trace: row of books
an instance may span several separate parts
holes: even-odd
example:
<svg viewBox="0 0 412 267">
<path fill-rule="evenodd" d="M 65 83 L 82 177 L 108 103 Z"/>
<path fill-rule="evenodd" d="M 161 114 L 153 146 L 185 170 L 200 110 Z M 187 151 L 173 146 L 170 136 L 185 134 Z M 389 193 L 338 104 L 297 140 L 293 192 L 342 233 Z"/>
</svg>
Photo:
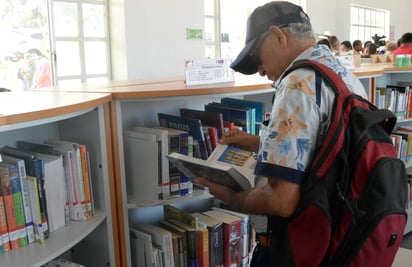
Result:
<svg viewBox="0 0 412 267">
<path fill-rule="evenodd" d="M 186 196 L 192 193 L 193 186 L 187 176 L 180 172 L 167 160 L 166 156 L 174 152 L 206 160 L 217 146 L 219 140 L 224 132 L 237 127 L 251 134 L 258 134 L 265 117 L 265 104 L 261 102 L 226 97 L 221 99 L 220 103 L 213 102 L 205 105 L 204 110 L 198 110 L 186 108 L 179 109 L 178 115 L 158 113 L 159 126 L 149 127 L 134 126 L 124 132 L 124 143 L 127 189 L 128 195 L 141 200 L 152 201 L 163 200 L 175 197 Z"/>
<path fill-rule="evenodd" d="M 177 266 L 188 267 L 197 266 L 201 267 L 218 266 L 249 266 L 251 255 L 254 245 L 255 236 L 253 228 L 250 222 L 249 215 L 221 208 L 214 207 L 204 212 L 189 213 L 170 205 L 165 205 L 163 210 L 164 214 L 163 220 L 157 223 L 136 225 L 130 228 L 130 239 L 132 259 L 132 265 L 139 267 L 172 267 Z"/>
<path fill-rule="evenodd" d="M 412 161 L 412 127 L 410 126 L 405 125 L 397 128 L 391 135 L 392 141 L 396 149 L 398 158 L 402 159 L 406 164 L 410 164 Z"/>
<path fill-rule="evenodd" d="M 386 85 L 386 87 L 377 87 L 375 91 L 375 95 L 374 104 L 379 108 L 392 110 L 400 121 L 401 120 L 412 118 L 412 93 L 410 93 L 410 87 L 408 83 L 402 82 L 398 82 L 398 85 Z"/>
<path fill-rule="evenodd" d="M 408 185 L 407 196 L 407 210 L 411 210 L 412 208 L 412 174 L 408 173 L 408 177 L 407 180 L 408 184 L 407 187 Z"/>
<path fill-rule="evenodd" d="M 66 225 L 69 220 L 87 220 L 92 218 L 94 213 L 90 171 L 89 156 L 85 145 L 68 141 L 56 140 L 47 140 L 42 144 L 23 141 L 17 141 L 16 147 L 6 146 L 0 148 L 0 179 L 1 183 L 0 192 L 0 253 L 20 248 L 34 242 L 44 243 L 50 233 Z"/>
</svg>

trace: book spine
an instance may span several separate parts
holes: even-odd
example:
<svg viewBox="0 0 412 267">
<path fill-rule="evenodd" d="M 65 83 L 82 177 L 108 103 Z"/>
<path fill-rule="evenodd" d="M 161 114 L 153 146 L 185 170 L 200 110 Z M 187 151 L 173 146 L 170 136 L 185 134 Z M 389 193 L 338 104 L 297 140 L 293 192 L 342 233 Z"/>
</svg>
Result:
<svg viewBox="0 0 412 267">
<path fill-rule="evenodd" d="M 23 202 L 23 200 L 18 172 L 18 168 L 17 165 L 9 165 L 9 172 L 11 184 L 13 198 L 14 206 L 16 217 L 16 225 L 18 233 L 18 238 L 20 243 L 20 247 L 26 246 L 28 243 L 27 231 L 25 221 Z"/>
<path fill-rule="evenodd" d="M 31 243 L 35 241 L 34 230 L 31 211 L 30 204 L 30 199 L 28 189 L 26 172 L 25 167 L 24 160 L 19 160 L 16 162 L 17 164 L 19 174 L 21 190 L 22 192 L 24 211 L 26 229 L 27 231 L 28 243 Z"/>
<path fill-rule="evenodd" d="M 235 221 L 231 223 L 224 223 L 223 233 L 224 237 L 224 266 L 240 266 L 241 262 L 241 253 L 240 249 L 241 235 L 240 230 L 241 226 L 240 221 Z"/>
<path fill-rule="evenodd" d="M 18 231 L 17 227 L 17 223 L 16 212 L 14 206 L 14 201 L 12 192 L 11 181 L 9 172 L 8 167 L 2 166 L 0 168 L 0 176 L 3 195 L 7 221 L 8 233 L 9 233 L 10 245 L 12 250 L 20 248 L 20 243 Z"/>
<path fill-rule="evenodd" d="M 82 218 L 82 209 L 80 201 L 79 193 L 77 189 L 76 183 L 75 158 L 75 157 L 72 151 L 68 151 L 67 155 L 66 164 L 68 164 L 64 167 L 67 168 L 66 173 L 66 180 L 68 188 L 67 189 L 68 193 L 69 207 L 69 211 L 70 219 L 73 220 L 81 220 Z"/>
<path fill-rule="evenodd" d="M 80 148 L 76 145 L 75 151 L 75 155 L 74 160 L 75 158 L 75 165 L 74 163 L 75 168 L 76 186 L 76 190 L 78 193 L 79 200 L 81 209 L 81 220 L 87 220 L 87 207 L 85 194 L 84 185 L 84 179 L 82 169 L 82 162 Z"/>
<path fill-rule="evenodd" d="M 216 128 L 214 127 L 208 127 L 209 134 L 212 147 L 212 150 L 214 150 L 218 144 L 218 133 Z"/>
<path fill-rule="evenodd" d="M 7 223 L 6 214 L 4 203 L 4 198 L 2 192 L 1 185 L 0 188 L 0 243 L 2 247 L 2 251 L 5 252 L 9 251 L 11 249 L 10 246 L 8 231 Z"/>
<path fill-rule="evenodd" d="M 193 157 L 193 137 L 188 134 L 182 134 L 180 137 L 180 148 L 179 153 Z M 185 196 L 189 195 L 190 181 L 188 177 L 182 173 L 180 173 L 179 185 L 180 191 L 180 196 Z"/>
<path fill-rule="evenodd" d="M 85 145 L 81 145 L 79 146 L 81 162 L 81 167 L 83 180 L 84 190 L 86 205 L 86 218 L 89 219 L 93 218 L 93 215 L 91 193 L 90 183 L 91 183 L 89 175 L 89 171 L 88 158 L 87 154 L 86 147 Z"/>
<path fill-rule="evenodd" d="M 198 259 L 198 263 L 199 267 L 209 267 L 210 265 L 209 243 L 209 234 L 207 229 L 198 229 L 197 234 L 197 243 Z"/>
<path fill-rule="evenodd" d="M 216 267 L 220 267 L 223 266 L 224 261 L 224 257 L 223 253 L 224 249 L 223 234 L 223 224 L 220 224 L 215 227 L 208 227 L 210 243 L 209 245 L 210 257 L 210 266 Z"/>
<path fill-rule="evenodd" d="M 44 238 L 47 239 L 49 235 L 48 221 L 47 216 L 47 210 L 46 193 L 44 187 L 44 164 L 43 160 L 36 159 L 34 162 L 34 171 L 35 177 L 37 180 L 37 187 L 39 199 L 41 220 L 42 225 L 41 229 L 43 230 Z"/>
<path fill-rule="evenodd" d="M 37 178 L 32 176 L 27 176 L 28 189 L 30 198 L 30 203 L 32 214 L 32 218 L 33 220 L 35 237 L 36 241 L 40 243 L 44 243 L 46 238 L 44 233 L 46 232 L 43 229 L 44 226 L 41 220 L 40 200 L 38 187 Z"/>
</svg>

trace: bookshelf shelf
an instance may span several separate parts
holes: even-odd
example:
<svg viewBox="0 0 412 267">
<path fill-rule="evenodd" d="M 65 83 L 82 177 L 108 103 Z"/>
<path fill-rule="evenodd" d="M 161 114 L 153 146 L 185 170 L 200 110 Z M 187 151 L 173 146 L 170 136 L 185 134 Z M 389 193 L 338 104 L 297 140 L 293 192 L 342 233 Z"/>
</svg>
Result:
<svg viewBox="0 0 412 267">
<path fill-rule="evenodd" d="M 136 197 L 128 197 L 128 209 L 141 208 L 163 205 L 168 204 L 174 204 L 182 202 L 191 201 L 193 201 L 212 198 L 212 195 L 210 195 L 207 189 L 199 188 L 194 187 L 192 195 L 185 196 L 172 198 L 171 199 L 155 201 L 149 201 L 140 199 Z"/>
<path fill-rule="evenodd" d="M 50 261 L 64 253 L 81 241 L 103 223 L 106 217 L 104 212 L 99 211 L 93 219 L 82 222 L 70 222 L 67 226 L 60 228 L 56 231 L 51 233 L 50 237 L 46 240 L 45 244 L 34 243 L 16 250 L 7 252 L 1 256 L 0 261 L 2 266 L 40 266 Z"/>
<path fill-rule="evenodd" d="M 49 238 L 45 240 L 44 244 L 32 243 L 18 249 L 9 251 L 0 256 L 0 266 L 41 266 L 51 260 L 60 256 L 86 266 L 120 266 L 118 259 L 119 255 L 118 248 L 114 246 L 117 241 L 113 224 L 112 209 L 112 200 L 114 196 L 112 192 L 111 168 L 112 157 L 108 150 L 110 146 L 110 126 L 108 112 L 112 94 L 102 93 L 81 93 L 28 91 L 30 92 L 20 92 L 2 93 L 0 100 L 0 147 L 7 146 L 16 147 L 16 142 L 21 140 L 36 143 L 42 143 L 47 139 L 61 139 L 85 144 L 90 155 L 90 166 L 93 190 L 93 200 L 96 213 L 95 217 L 89 220 L 80 222 L 69 221 L 67 225 L 59 228 L 49 234 Z M 99 257 L 90 257 L 90 255 L 99 255 Z"/>
<path fill-rule="evenodd" d="M 145 126 L 150 127 L 159 125 L 157 112 L 179 115 L 179 108 L 204 109 L 204 105 L 210 102 L 220 102 L 220 98 L 227 97 L 253 98 L 257 96 L 262 97 L 269 107 L 274 90 L 266 79 L 259 77 L 259 82 L 249 77 L 242 79 L 237 79 L 235 83 L 227 83 L 187 87 L 183 81 L 175 81 L 119 87 L 108 90 L 113 96 L 112 118 L 115 122 L 113 125 L 115 154 L 120 155 L 115 159 L 116 178 L 117 195 L 122 199 L 118 199 L 119 222 L 120 234 L 124 236 L 124 249 L 127 266 L 131 266 L 131 254 L 129 242 L 129 227 L 139 224 L 158 221 L 162 219 L 162 206 L 167 203 L 179 207 L 183 207 L 194 212 L 208 209 L 215 204 L 213 196 L 201 189 L 194 189 L 194 195 L 175 198 L 164 201 L 145 201 L 127 196 L 127 182 L 125 161 L 124 136 L 125 132 L 135 126 Z"/>
</svg>

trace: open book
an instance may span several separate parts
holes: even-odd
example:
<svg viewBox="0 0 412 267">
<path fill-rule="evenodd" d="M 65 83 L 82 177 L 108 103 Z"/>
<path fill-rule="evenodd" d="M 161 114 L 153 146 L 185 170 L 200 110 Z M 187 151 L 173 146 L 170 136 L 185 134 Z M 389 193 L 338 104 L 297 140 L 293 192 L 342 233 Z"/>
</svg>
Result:
<svg viewBox="0 0 412 267">
<path fill-rule="evenodd" d="M 219 144 L 213 151 L 207 160 L 200 159 L 177 153 L 172 153 L 166 156 L 181 172 L 191 179 L 197 177 L 201 177 L 207 179 L 212 182 L 218 183 L 232 188 L 233 190 L 238 191 L 246 190 L 254 187 L 254 168 L 256 164 L 256 160 L 253 155 L 253 153 L 230 146 Z"/>
</svg>

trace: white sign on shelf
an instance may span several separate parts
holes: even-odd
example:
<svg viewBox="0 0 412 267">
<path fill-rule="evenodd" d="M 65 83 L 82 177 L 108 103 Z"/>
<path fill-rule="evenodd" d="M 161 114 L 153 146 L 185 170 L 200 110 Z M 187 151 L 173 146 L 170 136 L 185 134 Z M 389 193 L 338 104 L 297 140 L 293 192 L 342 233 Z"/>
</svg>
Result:
<svg viewBox="0 0 412 267">
<path fill-rule="evenodd" d="M 187 85 L 198 85 L 215 83 L 230 82 L 234 82 L 234 71 L 230 67 L 231 62 L 232 64 L 232 59 L 192 59 L 190 60 L 185 60 L 185 77 Z"/>
</svg>

